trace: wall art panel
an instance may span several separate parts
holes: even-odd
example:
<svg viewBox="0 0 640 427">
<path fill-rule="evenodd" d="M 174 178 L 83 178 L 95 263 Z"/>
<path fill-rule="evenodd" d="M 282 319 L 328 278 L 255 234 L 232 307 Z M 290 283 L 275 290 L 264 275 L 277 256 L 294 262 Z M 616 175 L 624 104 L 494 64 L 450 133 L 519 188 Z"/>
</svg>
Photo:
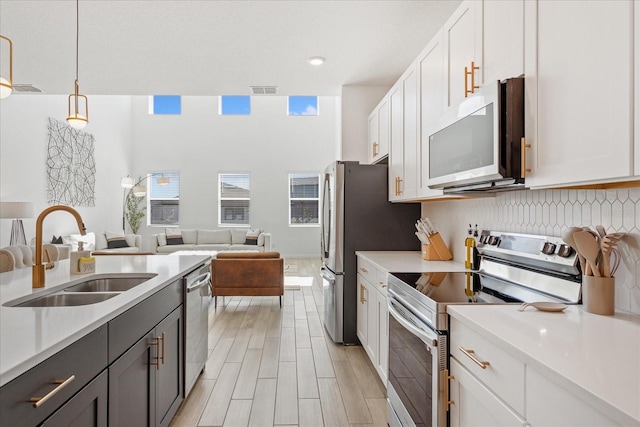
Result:
<svg viewBox="0 0 640 427">
<path fill-rule="evenodd" d="M 73 128 L 66 124 L 53 118 L 48 118 L 48 141 L 46 165 L 47 185 L 47 202 L 52 205 L 59 204 L 81 207 L 95 207 L 95 186 L 96 166 L 94 154 L 94 139 L 93 135 Z"/>
</svg>

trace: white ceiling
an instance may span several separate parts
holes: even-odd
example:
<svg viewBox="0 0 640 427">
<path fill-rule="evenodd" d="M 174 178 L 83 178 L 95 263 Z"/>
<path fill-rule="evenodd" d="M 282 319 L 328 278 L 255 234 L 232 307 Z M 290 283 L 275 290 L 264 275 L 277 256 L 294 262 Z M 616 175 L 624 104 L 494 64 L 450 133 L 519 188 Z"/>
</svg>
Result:
<svg viewBox="0 0 640 427">
<path fill-rule="evenodd" d="M 414 59 L 457 6 L 461 0 L 383 1 L 260 0 L 256 1 L 80 0 L 80 47 L 79 78 L 81 94 L 140 95 L 165 94 L 196 95 L 251 94 L 249 86 L 276 85 L 280 95 L 340 95 L 342 85 L 391 85 Z M 49 94 L 67 94 L 72 92 L 75 75 L 75 55 L 76 5 L 74 0 L 1 0 L 0 5 L 0 33 L 13 41 L 14 83 L 31 84 Z M 306 60 L 312 56 L 327 57 L 326 64 L 314 68 Z"/>
</svg>

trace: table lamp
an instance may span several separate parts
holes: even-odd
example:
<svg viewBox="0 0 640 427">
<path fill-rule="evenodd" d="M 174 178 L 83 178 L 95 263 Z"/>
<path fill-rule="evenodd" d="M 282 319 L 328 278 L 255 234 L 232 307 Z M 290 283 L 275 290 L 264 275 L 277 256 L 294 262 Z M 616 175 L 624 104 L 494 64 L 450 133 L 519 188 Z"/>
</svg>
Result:
<svg viewBox="0 0 640 427">
<path fill-rule="evenodd" d="M 30 202 L 0 202 L 0 218 L 5 219 L 13 219 L 10 240 L 10 245 L 25 245 L 27 244 L 22 221 L 21 218 L 29 218 L 33 217 L 33 204 Z"/>
</svg>

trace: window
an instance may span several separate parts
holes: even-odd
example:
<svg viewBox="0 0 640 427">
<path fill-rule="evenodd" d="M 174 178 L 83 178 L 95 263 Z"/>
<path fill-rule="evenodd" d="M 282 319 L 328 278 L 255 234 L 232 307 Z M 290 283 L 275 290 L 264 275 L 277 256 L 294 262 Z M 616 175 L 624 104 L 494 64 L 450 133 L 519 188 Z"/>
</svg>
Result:
<svg viewBox="0 0 640 427">
<path fill-rule="evenodd" d="M 149 97 L 149 114 L 156 115 L 181 115 L 181 96 L 177 95 L 156 95 Z"/>
<path fill-rule="evenodd" d="M 179 225 L 179 206 L 180 178 L 179 173 L 154 173 L 147 176 L 147 181 L 149 190 L 148 195 L 148 225 Z M 162 178 L 158 183 L 158 178 Z M 166 184 L 167 178 L 169 182 Z"/>
<path fill-rule="evenodd" d="M 250 96 L 221 96 L 220 99 L 219 114 L 224 115 L 250 115 L 251 111 Z"/>
<path fill-rule="evenodd" d="M 320 174 L 303 173 L 289 174 L 289 225 L 319 225 L 319 200 L 320 178 Z"/>
<path fill-rule="evenodd" d="M 219 174 L 219 225 L 244 225 L 249 226 L 250 188 L 250 174 Z"/>
<path fill-rule="evenodd" d="M 318 116 L 318 96 L 288 96 L 288 116 Z"/>
</svg>

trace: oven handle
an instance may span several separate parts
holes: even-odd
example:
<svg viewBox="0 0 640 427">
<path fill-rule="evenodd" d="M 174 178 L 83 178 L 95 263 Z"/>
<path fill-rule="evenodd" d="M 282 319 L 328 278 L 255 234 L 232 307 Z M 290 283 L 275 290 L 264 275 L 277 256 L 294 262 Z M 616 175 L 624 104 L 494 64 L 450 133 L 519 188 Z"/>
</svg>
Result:
<svg viewBox="0 0 640 427">
<path fill-rule="evenodd" d="M 430 333 L 426 331 L 421 330 L 416 327 L 407 320 L 395 308 L 390 299 L 387 303 L 389 312 L 401 325 L 407 329 L 412 333 L 417 336 L 428 345 L 433 348 L 437 348 L 437 335 L 434 333 Z"/>
</svg>

